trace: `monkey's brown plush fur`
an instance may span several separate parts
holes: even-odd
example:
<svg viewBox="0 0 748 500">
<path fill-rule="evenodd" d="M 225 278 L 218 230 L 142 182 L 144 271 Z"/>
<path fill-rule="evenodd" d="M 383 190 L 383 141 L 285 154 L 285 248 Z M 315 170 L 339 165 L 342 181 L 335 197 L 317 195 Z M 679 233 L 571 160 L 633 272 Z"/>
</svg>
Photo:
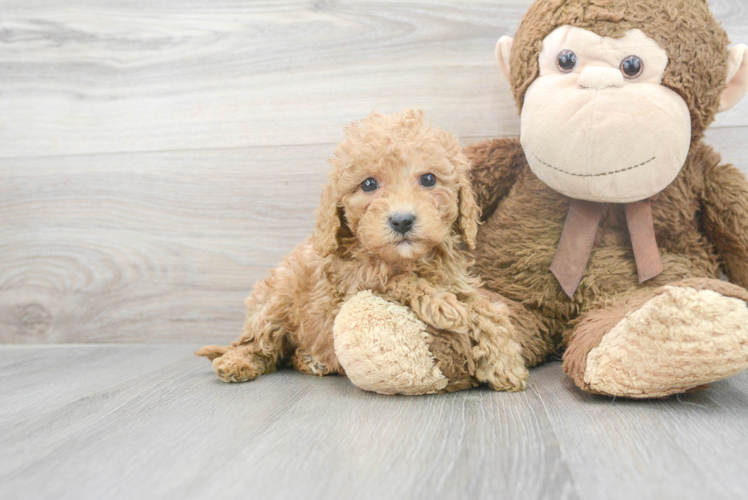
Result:
<svg viewBox="0 0 748 500">
<path fill-rule="evenodd" d="M 692 137 L 690 153 L 677 178 L 651 202 L 657 239 L 665 271 L 650 281 L 639 284 L 623 205 L 607 204 L 586 271 L 572 300 L 566 296 L 550 269 L 571 201 L 542 183 L 530 169 L 518 139 L 500 139 L 473 145 L 465 151 L 473 163 L 473 184 L 485 222 L 478 235 L 475 266 L 488 288 L 505 296 L 529 366 L 540 363 L 565 346 L 564 369 L 580 388 L 591 392 L 634 397 L 659 397 L 693 389 L 696 380 L 719 380 L 745 368 L 748 360 L 743 328 L 748 282 L 748 182 L 736 168 L 721 163 L 721 157 L 701 140 L 705 129 L 717 113 L 726 77 L 727 36 L 702 0 L 669 0 L 658 2 L 631 0 L 546 0 L 534 3 L 516 34 L 511 55 L 511 76 L 515 97 L 521 109 L 526 89 L 538 75 L 538 57 L 544 37 L 563 24 L 580 27 L 602 36 L 618 37 L 637 27 L 667 50 L 670 59 L 662 84 L 682 96 L 691 111 Z M 717 280 L 722 269 L 733 284 Z"/>
<path fill-rule="evenodd" d="M 487 220 L 479 233 L 476 253 L 476 267 L 487 287 L 522 305 L 512 304 L 512 320 L 522 339 L 525 356 L 530 366 L 542 362 L 573 334 L 575 326 L 590 312 L 602 310 L 620 298 L 642 291 L 654 292 L 657 288 L 689 278 L 718 279 L 721 264 L 731 280 L 744 287 L 748 281 L 748 186 L 743 175 L 732 166 L 720 164 L 720 157 L 708 146 L 700 142 L 693 147 L 686 164 L 677 179 L 652 203 L 656 234 L 665 270 L 661 275 L 640 286 L 622 205 L 612 205 L 607 208 L 597 234 L 588 266 L 573 300 L 569 300 L 549 270 L 568 210 L 569 199 L 550 189 L 529 170 L 518 140 L 504 139 L 471 146 L 466 152 L 475 162 L 473 174 L 479 202 Z M 738 286 L 705 280 L 698 286 L 728 288 L 734 296 L 745 296 L 745 291 Z M 576 351 L 569 350 L 566 359 Z"/>
<path fill-rule="evenodd" d="M 243 382 L 275 370 L 281 360 L 288 359 L 296 370 L 315 375 L 347 372 L 358 386 L 380 392 L 414 394 L 464 389 L 484 382 L 496 390 L 522 390 L 527 373 L 504 305 L 493 305 L 477 291 L 480 281 L 468 272 L 469 259 L 461 246 L 473 247 L 478 223 L 478 213 L 468 178 L 469 165 L 453 137 L 441 130 L 425 126 L 420 112 L 408 110 L 403 115 L 387 116 L 375 114 L 349 127 L 344 140 L 337 148 L 318 211 L 315 233 L 306 243 L 299 245 L 267 279 L 258 283 L 246 303 L 248 311 L 243 333 L 230 347 L 206 346 L 196 353 L 211 359 L 218 377 L 225 382 Z M 347 306 L 355 320 L 360 319 L 360 311 L 374 304 L 386 306 L 390 302 L 409 307 L 411 315 L 400 322 L 398 331 L 387 335 L 359 336 L 359 323 L 336 324 L 336 317 L 345 303 L 356 297 L 354 303 Z M 412 230 L 402 235 L 393 230 L 391 218 L 403 210 L 416 216 Z M 436 185 L 426 187 L 418 182 L 427 172 L 436 176 Z M 367 179 L 375 179 L 379 188 L 366 193 L 360 184 Z M 387 377 L 371 374 L 371 365 Z M 377 329 L 376 317 L 366 327 Z M 389 346 L 383 355 L 381 345 Z"/>
</svg>

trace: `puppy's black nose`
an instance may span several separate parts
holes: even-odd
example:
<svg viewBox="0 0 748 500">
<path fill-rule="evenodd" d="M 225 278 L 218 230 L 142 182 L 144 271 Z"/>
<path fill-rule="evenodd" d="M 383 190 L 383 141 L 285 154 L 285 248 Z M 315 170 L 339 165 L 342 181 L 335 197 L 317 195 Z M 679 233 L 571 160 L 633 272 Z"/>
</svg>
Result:
<svg viewBox="0 0 748 500">
<path fill-rule="evenodd" d="M 404 234 L 408 233 L 413 227 L 414 223 L 416 219 L 415 215 L 411 213 L 395 213 L 390 217 L 389 222 L 390 227 L 394 230 L 399 233 Z"/>
</svg>

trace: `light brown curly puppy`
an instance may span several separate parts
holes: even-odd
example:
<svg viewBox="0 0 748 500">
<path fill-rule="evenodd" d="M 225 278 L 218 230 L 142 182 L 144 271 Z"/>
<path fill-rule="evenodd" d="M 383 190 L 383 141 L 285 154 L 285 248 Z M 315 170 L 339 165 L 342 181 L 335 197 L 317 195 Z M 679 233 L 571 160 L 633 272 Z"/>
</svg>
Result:
<svg viewBox="0 0 748 500">
<path fill-rule="evenodd" d="M 441 360 L 444 364 L 463 365 L 476 382 L 485 382 L 497 390 L 523 390 L 527 373 L 504 306 L 492 304 L 477 292 L 480 282 L 468 272 L 469 261 L 461 245 L 474 248 L 479 214 L 468 179 L 469 164 L 454 138 L 444 131 L 424 125 L 421 111 L 406 110 L 403 114 L 390 116 L 374 114 L 348 127 L 343 142 L 337 147 L 319 208 L 314 235 L 298 247 L 263 281 L 258 283 L 246 302 L 248 313 L 242 335 L 230 347 L 205 346 L 195 354 L 211 359 L 218 377 L 225 382 L 243 382 L 276 370 L 279 362 L 288 359 L 297 371 L 317 375 L 344 372 L 334 350 L 333 323 L 345 301 L 364 290 L 407 307 L 437 335 L 441 332 L 471 346 L 466 360 Z"/>
</svg>

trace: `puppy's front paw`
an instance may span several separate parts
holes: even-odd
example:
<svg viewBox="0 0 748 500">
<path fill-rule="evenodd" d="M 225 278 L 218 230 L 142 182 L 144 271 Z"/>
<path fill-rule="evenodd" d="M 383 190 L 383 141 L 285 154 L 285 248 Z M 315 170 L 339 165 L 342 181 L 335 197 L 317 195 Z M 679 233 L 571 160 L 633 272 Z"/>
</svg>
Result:
<svg viewBox="0 0 748 500">
<path fill-rule="evenodd" d="M 478 362 L 476 369 L 476 378 L 481 382 L 487 383 L 493 390 L 514 392 L 526 390 L 526 381 L 529 373 L 525 365 L 524 360 L 521 355 L 521 349 L 518 343 L 507 339 L 500 352 L 493 355 L 493 362 L 489 362 L 487 358 L 481 356 L 482 359 Z"/>
<path fill-rule="evenodd" d="M 453 293 L 444 292 L 431 296 L 424 296 L 421 300 L 417 311 L 421 320 L 439 329 L 449 329 L 457 331 L 465 330 L 461 325 L 464 325 L 468 314 L 466 308 L 457 298 Z"/>
<path fill-rule="evenodd" d="M 256 362 L 258 358 L 249 354 L 243 349 L 230 349 L 226 353 L 219 357 L 214 359 L 212 363 L 216 373 L 220 380 L 227 383 L 236 382 L 243 382 L 252 380 L 258 377 L 263 371 L 262 367 Z"/>
</svg>

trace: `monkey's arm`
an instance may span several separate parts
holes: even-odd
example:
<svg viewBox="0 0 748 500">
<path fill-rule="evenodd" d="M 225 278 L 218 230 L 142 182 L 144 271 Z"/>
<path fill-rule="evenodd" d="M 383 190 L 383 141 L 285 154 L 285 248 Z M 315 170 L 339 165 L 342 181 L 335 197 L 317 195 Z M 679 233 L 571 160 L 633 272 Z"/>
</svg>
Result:
<svg viewBox="0 0 748 500">
<path fill-rule="evenodd" d="M 515 182 L 518 174 L 526 163 L 523 150 L 518 139 L 512 139 L 502 138 L 469 145 L 464 152 L 472 164 L 471 175 L 472 186 L 475 193 L 476 200 L 481 210 L 481 218 L 484 222 L 495 210 L 501 200 L 509 191 Z"/>
<path fill-rule="evenodd" d="M 748 182 L 744 174 L 732 165 L 715 164 L 707 167 L 705 173 L 705 183 L 702 200 L 704 207 L 704 228 L 723 259 L 726 274 L 730 281 L 748 289 Z"/>
</svg>

